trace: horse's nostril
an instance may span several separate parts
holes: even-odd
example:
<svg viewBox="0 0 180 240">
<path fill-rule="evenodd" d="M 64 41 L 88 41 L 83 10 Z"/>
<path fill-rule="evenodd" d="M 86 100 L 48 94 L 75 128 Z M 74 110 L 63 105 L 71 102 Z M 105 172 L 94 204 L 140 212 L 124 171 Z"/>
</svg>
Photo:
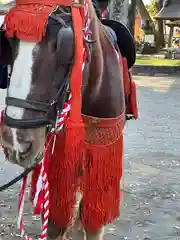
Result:
<svg viewBox="0 0 180 240">
<path fill-rule="evenodd" d="M 21 142 L 19 151 L 20 155 L 25 155 L 26 154 L 31 150 L 32 146 L 32 142 L 26 141 L 28 142 Z"/>
</svg>

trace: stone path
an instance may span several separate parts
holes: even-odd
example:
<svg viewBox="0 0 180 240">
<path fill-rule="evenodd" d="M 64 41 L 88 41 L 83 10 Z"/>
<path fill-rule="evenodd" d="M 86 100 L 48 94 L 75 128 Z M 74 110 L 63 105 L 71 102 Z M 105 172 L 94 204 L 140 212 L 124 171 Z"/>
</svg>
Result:
<svg viewBox="0 0 180 240">
<path fill-rule="evenodd" d="M 125 131 L 125 188 L 126 192 L 123 200 L 121 204 L 121 217 L 113 224 L 107 227 L 105 240 L 180 240 L 180 178 L 180 134 L 179 132 L 180 126 L 179 122 L 180 118 L 180 82 L 179 78 L 158 77 L 135 77 L 138 88 L 138 98 L 140 114 L 140 119 L 137 121 L 130 121 L 127 125 Z M 19 184 L 17 184 L 4 193 L 0 193 L 0 235 L 3 240 L 13 240 L 20 239 L 18 231 L 16 228 L 17 204 L 17 198 L 19 191 Z M 0 156 L 0 184 L 14 177 L 21 169 L 7 163 L 5 165 L 2 153 Z M 25 218 L 25 222 L 29 233 L 35 237 L 39 231 L 39 221 L 36 217 L 32 223 L 30 206 L 26 203 Z M 2 90 L 0 93 L 0 107 L 4 102 Z"/>
</svg>

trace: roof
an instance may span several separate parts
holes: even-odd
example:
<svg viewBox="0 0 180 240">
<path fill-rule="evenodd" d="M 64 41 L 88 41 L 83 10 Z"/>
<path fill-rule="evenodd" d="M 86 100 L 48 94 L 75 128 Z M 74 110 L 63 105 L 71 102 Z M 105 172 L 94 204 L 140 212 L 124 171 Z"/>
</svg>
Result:
<svg viewBox="0 0 180 240">
<path fill-rule="evenodd" d="M 180 25 L 180 20 L 176 20 L 174 21 L 170 21 L 165 24 L 170 27 L 172 26 L 175 27 L 179 27 Z"/>
<path fill-rule="evenodd" d="M 176 20 L 180 19 L 180 0 L 179 0 L 179 4 L 171 5 L 168 6 L 161 9 L 161 10 L 155 17 L 155 19 L 170 20 Z"/>
<path fill-rule="evenodd" d="M 170 20 L 176 20 L 180 19 L 180 0 L 165 0 L 164 2 L 164 6 L 161 10 L 155 17 L 155 19 Z"/>
</svg>

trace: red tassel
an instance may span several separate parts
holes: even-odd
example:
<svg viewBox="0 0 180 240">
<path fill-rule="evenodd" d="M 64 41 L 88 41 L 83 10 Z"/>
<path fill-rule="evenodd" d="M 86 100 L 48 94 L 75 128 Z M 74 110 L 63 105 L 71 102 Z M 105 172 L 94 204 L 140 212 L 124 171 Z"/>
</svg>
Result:
<svg viewBox="0 0 180 240">
<path fill-rule="evenodd" d="M 65 126 L 65 134 L 57 134 L 54 150 L 52 155 L 51 152 L 52 146 L 49 146 L 48 154 L 50 161 L 50 169 L 48 177 L 49 181 L 50 189 L 50 218 L 56 223 L 57 227 L 63 228 L 67 228 L 71 221 L 73 216 L 73 212 L 75 201 L 75 196 L 76 190 L 80 181 L 79 179 L 82 174 L 83 169 L 84 151 L 84 126 L 81 114 L 82 98 L 81 94 L 82 80 L 83 49 L 83 42 L 82 31 L 84 20 L 81 15 L 81 9 L 76 8 L 72 8 L 72 13 L 74 29 L 75 41 L 75 55 L 73 69 L 71 75 L 70 85 L 72 97 L 71 110 Z"/>
<path fill-rule="evenodd" d="M 124 89 L 125 95 L 127 98 L 130 94 L 131 88 L 130 83 L 131 85 L 129 78 L 129 72 L 128 68 L 127 59 L 125 58 L 122 59 L 123 69 L 123 75 Z"/>
<path fill-rule="evenodd" d="M 128 100 L 126 108 L 127 109 L 126 112 L 127 114 L 134 117 L 134 119 L 137 119 L 138 117 L 138 110 L 136 94 L 136 85 L 134 81 L 132 79 L 132 74 L 130 70 L 128 70 L 128 68 L 127 59 L 125 58 L 124 57 L 122 61 L 120 56 L 120 64 L 123 64 L 123 70 L 124 88 L 125 96 Z"/>
<path fill-rule="evenodd" d="M 70 85 L 72 97 L 71 108 L 69 116 L 66 123 L 65 134 L 66 132 L 65 141 L 65 155 L 66 163 L 73 168 L 75 172 L 72 174 L 67 175 L 68 181 L 74 181 L 78 178 L 79 170 L 83 171 L 84 147 L 84 126 L 81 114 L 82 102 L 82 97 L 81 93 L 82 81 L 83 73 L 82 75 L 83 53 L 83 44 L 82 32 L 83 24 L 84 20 L 81 14 L 81 9 L 76 8 L 72 8 L 73 24 L 74 28 L 75 48 L 75 58 L 71 75 Z"/>
<path fill-rule="evenodd" d="M 120 181 L 122 174 L 123 162 L 123 140 L 122 131 L 125 121 L 125 117 L 124 113 L 116 119 L 99 119 L 83 116 L 86 128 L 85 143 L 81 141 L 81 133 L 76 132 L 76 136 L 71 133 L 75 133 L 74 129 L 79 129 L 72 125 L 73 131 L 70 127 L 72 122 L 67 123 L 65 132 L 68 138 L 68 145 L 66 145 L 65 140 L 66 135 L 62 133 L 57 134 L 53 154 L 51 153 L 53 141 L 51 143 L 47 148 L 46 157 L 48 157 L 50 163 L 48 177 L 50 188 L 50 219 L 60 228 L 67 228 L 72 222 L 76 197 L 76 192 L 80 186 L 83 194 L 82 215 L 82 220 L 84 227 L 91 231 L 96 231 L 105 224 L 110 222 L 119 216 L 120 188 Z M 66 146 L 71 150 L 71 152 L 66 150 Z M 74 141 L 77 143 L 73 146 Z M 37 182 L 35 178 L 33 182 Z M 79 128 L 81 131 L 83 128 Z"/>
<path fill-rule="evenodd" d="M 83 189 L 82 215 L 82 222 L 84 227 L 90 231 L 94 232 L 100 229 L 103 225 L 111 222 L 120 215 L 120 182 L 122 175 L 123 148 L 123 135 L 116 142 L 111 144 L 107 146 L 88 146 L 86 158 L 86 168 Z"/>
<path fill-rule="evenodd" d="M 78 158 L 74 158 L 72 161 L 67 158 L 65 154 L 65 136 L 62 132 L 56 136 L 56 140 L 54 148 L 53 154 L 51 154 L 52 146 L 49 147 L 49 154 L 50 164 L 48 177 L 50 188 L 49 186 L 50 192 L 50 219 L 60 228 L 67 228 L 71 223 L 73 215 L 75 202 L 75 195 L 78 184 L 78 166 L 77 161 L 78 163 Z"/>
<path fill-rule="evenodd" d="M 131 87 L 131 91 L 130 102 L 128 110 L 128 112 L 132 114 L 135 120 L 138 119 L 138 108 L 137 104 L 136 89 L 136 85 L 134 81 L 132 79 Z"/>
<path fill-rule="evenodd" d="M 82 183 L 83 181 L 82 189 L 83 193 L 82 206 L 82 222 L 84 227 L 90 231 L 94 232 L 98 230 L 105 224 L 113 221 L 119 215 L 120 191 L 120 180 L 122 175 L 123 147 L 123 140 L 122 131 L 124 127 L 125 121 L 125 115 L 123 112 L 119 117 L 112 119 L 101 119 L 85 116 L 83 116 L 85 124 L 85 134 L 86 152 L 86 156 L 84 166 L 85 171 L 84 173 Z"/>
<path fill-rule="evenodd" d="M 16 7 L 12 8 L 6 15 L 5 20 L 5 25 L 6 33 L 8 37 L 13 37 L 14 35 L 20 39 L 26 41 L 38 42 L 42 41 L 43 38 L 45 34 L 47 22 L 48 22 L 48 16 L 55 10 L 57 6 L 61 5 L 66 6 L 72 6 L 73 2 L 70 0 L 48 0 L 46 3 L 46 0 L 16 0 Z"/>
<path fill-rule="evenodd" d="M 39 165 L 38 164 L 34 170 L 33 170 L 31 178 L 31 185 L 30 192 L 30 196 L 29 198 L 32 203 L 33 201 L 35 196 L 36 190 L 36 186 L 38 178 L 40 174 L 41 166 Z"/>
<path fill-rule="evenodd" d="M 130 93 L 128 97 L 129 99 L 129 103 L 127 107 L 127 113 L 133 116 L 135 120 L 138 119 L 138 108 L 137 104 L 136 89 L 136 85 L 132 78 L 132 75 L 131 70 L 128 74 L 128 80 L 130 83 L 130 89 L 129 91 Z"/>
<path fill-rule="evenodd" d="M 43 38 L 45 34 L 46 27 L 48 20 L 48 14 L 41 14 L 30 12 L 25 12 L 21 10 L 23 9 L 14 8 L 6 15 L 5 19 L 5 23 L 6 33 L 8 37 L 12 37 L 15 35 L 20 39 L 26 41 L 38 42 L 42 41 Z M 55 7 L 54 5 L 51 9 L 52 12 Z"/>
</svg>

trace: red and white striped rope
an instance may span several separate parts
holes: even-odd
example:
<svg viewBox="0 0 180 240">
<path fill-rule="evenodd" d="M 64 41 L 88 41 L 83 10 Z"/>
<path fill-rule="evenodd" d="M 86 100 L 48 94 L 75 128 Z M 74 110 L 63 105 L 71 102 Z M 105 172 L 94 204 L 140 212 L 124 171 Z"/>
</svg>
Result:
<svg viewBox="0 0 180 240">
<path fill-rule="evenodd" d="M 47 174 L 47 169 L 45 169 L 45 166 L 48 164 L 43 162 L 46 161 L 44 160 L 48 161 L 48 159 L 44 158 L 41 165 L 42 165 L 42 170 L 41 168 L 42 174 L 42 182 L 43 200 L 42 209 L 43 217 L 42 234 L 39 240 L 46 240 L 47 238 L 48 221 L 49 217 L 49 186 Z M 32 240 L 32 238 L 25 234 L 25 232 L 23 226 L 23 212 L 24 206 L 25 196 L 27 181 L 27 177 L 28 176 L 24 177 L 23 182 L 21 188 L 19 203 L 18 210 L 18 227 L 20 231 L 21 235 L 21 237 L 25 240 Z"/>
<path fill-rule="evenodd" d="M 41 172 L 38 179 L 36 187 L 36 192 L 34 202 L 34 207 L 40 210 L 40 211 L 43 215 L 43 219 L 42 234 L 39 240 L 46 240 L 47 238 L 48 223 L 49 213 L 49 186 L 47 174 L 47 167 L 48 163 L 45 161 L 48 161 L 48 158 L 44 157 L 44 158 L 41 162 Z M 32 238 L 25 234 L 25 232 L 23 226 L 23 213 L 25 196 L 27 181 L 27 176 L 26 176 L 23 181 L 21 188 L 19 204 L 18 209 L 18 225 L 21 235 L 24 240 L 32 240 Z M 63 110 L 61 112 L 57 117 L 55 130 L 56 130 L 60 131 L 63 127 L 71 107 L 71 101 L 72 97 L 71 93 L 70 93 L 67 101 L 64 106 Z M 85 33 L 85 38 L 89 39 L 89 26 L 90 22 L 88 12 L 88 4 L 86 1 L 84 9 L 85 21 L 85 28 L 84 35 Z M 86 48 L 84 48 L 82 71 L 84 70 L 86 58 Z M 54 135 L 54 145 L 55 143 L 56 135 Z M 45 153 L 46 155 L 46 151 L 45 149 Z M 42 197 L 43 195 L 43 199 L 41 199 Z"/>
<path fill-rule="evenodd" d="M 72 96 L 70 92 L 68 99 L 68 100 L 64 105 L 64 107 L 60 114 L 57 116 L 56 123 L 56 128 L 55 126 L 56 131 L 58 131 L 62 130 L 62 129 L 64 126 L 65 121 L 69 112 L 71 107 L 71 104 Z"/>
</svg>

